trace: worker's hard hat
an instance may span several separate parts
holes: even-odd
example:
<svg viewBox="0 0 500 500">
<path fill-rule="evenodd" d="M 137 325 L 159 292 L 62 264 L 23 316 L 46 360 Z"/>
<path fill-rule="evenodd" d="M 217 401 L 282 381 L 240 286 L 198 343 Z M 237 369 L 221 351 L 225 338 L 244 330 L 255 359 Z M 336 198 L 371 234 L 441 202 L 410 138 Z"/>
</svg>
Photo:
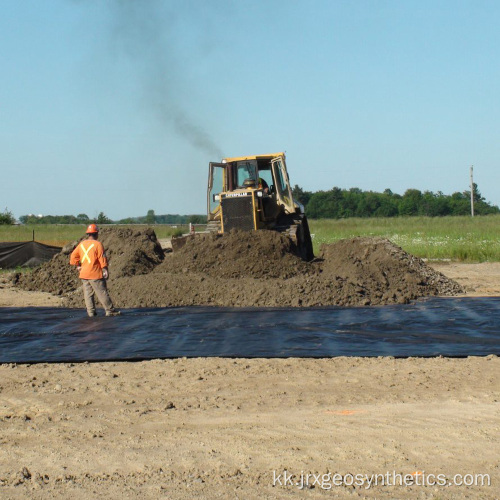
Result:
<svg viewBox="0 0 500 500">
<path fill-rule="evenodd" d="M 99 230 L 96 224 L 90 224 L 87 228 L 86 233 L 89 234 L 94 233 L 98 233 L 99 231 Z"/>
</svg>

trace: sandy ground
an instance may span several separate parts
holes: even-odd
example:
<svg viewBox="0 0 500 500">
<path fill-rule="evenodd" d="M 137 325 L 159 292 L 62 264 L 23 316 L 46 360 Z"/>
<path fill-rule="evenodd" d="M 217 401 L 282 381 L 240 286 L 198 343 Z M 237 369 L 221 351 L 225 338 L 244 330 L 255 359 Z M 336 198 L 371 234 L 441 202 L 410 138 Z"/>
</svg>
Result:
<svg viewBox="0 0 500 500">
<path fill-rule="evenodd" d="M 63 298 L 44 292 L 37 292 L 25 291 L 13 286 L 8 283 L 2 283 L 0 280 L 0 307 L 60 307 L 63 303 Z"/>
<path fill-rule="evenodd" d="M 467 291 L 467 296 L 500 296 L 500 262 L 490 263 L 467 264 L 452 262 L 447 263 L 430 263 L 432 267 L 461 284 Z"/>
<path fill-rule="evenodd" d="M 337 358 L 317 360 L 303 359 L 186 359 L 125 363 L 0 365 L 0 498 L 167 498 L 171 499 L 216 498 L 500 498 L 499 438 L 500 432 L 500 358 L 491 356 L 485 358 L 449 359 Z M 443 264 L 439 270 L 475 291 L 474 295 L 498 295 L 500 291 L 500 264 L 461 265 Z M 431 481 L 441 473 L 445 486 L 335 485 L 342 477 L 351 484 L 351 475 L 388 475 L 398 481 L 407 474 L 417 482 Z M 59 300 L 29 292 L 20 293 L 0 282 L 0 304 L 4 306 L 54 305 Z M 460 486 L 452 484 L 456 474 L 466 475 L 465 482 L 475 481 L 474 474 L 489 474 L 490 486 Z M 304 489 L 299 489 L 302 474 L 315 474 Z"/>
</svg>

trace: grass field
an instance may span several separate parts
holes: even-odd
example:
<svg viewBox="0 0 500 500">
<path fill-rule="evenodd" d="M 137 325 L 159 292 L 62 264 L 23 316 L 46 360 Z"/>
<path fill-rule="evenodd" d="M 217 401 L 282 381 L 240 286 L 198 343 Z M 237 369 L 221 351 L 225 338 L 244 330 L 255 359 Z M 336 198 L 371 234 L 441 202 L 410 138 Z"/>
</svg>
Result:
<svg viewBox="0 0 500 500">
<path fill-rule="evenodd" d="M 500 215 L 493 215 L 472 218 L 468 216 L 435 218 L 425 217 L 385 218 L 362 219 L 356 218 L 337 220 L 310 220 L 311 233 L 315 235 L 313 241 L 315 253 L 319 252 L 321 244 L 356 236 L 381 236 L 389 239 L 410 253 L 431 260 L 448 259 L 469 262 L 500 261 Z M 35 240 L 47 244 L 61 246 L 82 236 L 85 230 L 83 225 L 37 225 L 33 226 L 0 226 L 0 241 L 30 241 L 35 230 Z M 174 227 L 161 225 L 153 226 L 158 238 L 165 238 L 182 229 L 187 233 L 187 226 Z M 130 226 L 135 228 L 148 226 Z"/>
<path fill-rule="evenodd" d="M 425 217 L 385 218 L 362 219 L 356 218 L 337 220 L 310 220 L 310 231 L 314 235 L 313 242 L 316 254 L 322 243 L 329 243 L 340 239 L 358 236 L 379 236 L 387 238 L 408 252 L 417 256 L 431 260 L 437 260 L 448 259 L 469 262 L 500 261 L 500 215 L 476 217 L 462 216 L 435 218 Z"/>
</svg>

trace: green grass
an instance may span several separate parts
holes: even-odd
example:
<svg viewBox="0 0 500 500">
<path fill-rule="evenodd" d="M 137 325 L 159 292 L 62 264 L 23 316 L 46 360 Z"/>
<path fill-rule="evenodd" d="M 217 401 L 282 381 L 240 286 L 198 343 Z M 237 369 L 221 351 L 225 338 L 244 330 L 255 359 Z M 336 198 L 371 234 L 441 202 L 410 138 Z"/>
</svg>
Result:
<svg viewBox="0 0 500 500">
<path fill-rule="evenodd" d="M 35 225 L 13 226 L 0 225 L 0 242 L 7 242 L 31 241 L 33 237 L 33 231 L 35 231 L 35 240 L 48 245 L 61 246 L 78 239 L 84 235 L 86 227 L 85 225 Z M 130 227 L 136 229 L 141 228 L 152 227 L 159 239 L 169 237 L 179 231 L 179 228 L 186 232 L 188 231 L 188 226 L 180 225 L 175 228 L 171 226 L 161 225 L 148 226 L 146 225 L 135 225 L 131 226 L 118 226 L 121 227 Z"/>
<path fill-rule="evenodd" d="M 387 238 L 408 252 L 420 257 L 432 260 L 439 260 L 448 259 L 467 262 L 500 261 L 500 215 L 492 215 L 477 217 L 462 216 L 433 218 L 429 217 L 377 218 L 368 219 L 354 218 L 338 220 L 309 220 L 311 233 L 314 234 L 313 242 L 315 253 L 318 253 L 321 243 L 330 243 L 339 239 L 361 236 L 379 236 Z"/>
</svg>

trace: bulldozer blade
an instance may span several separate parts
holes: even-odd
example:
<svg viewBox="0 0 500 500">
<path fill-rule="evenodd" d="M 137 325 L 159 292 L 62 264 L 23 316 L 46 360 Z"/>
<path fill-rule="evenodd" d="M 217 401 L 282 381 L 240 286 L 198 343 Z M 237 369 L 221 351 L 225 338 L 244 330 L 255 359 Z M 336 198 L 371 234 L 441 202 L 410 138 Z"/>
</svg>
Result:
<svg viewBox="0 0 500 500">
<path fill-rule="evenodd" d="M 175 252 L 184 247 L 188 240 L 195 238 L 197 236 L 190 234 L 186 235 L 176 237 L 172 237 L 171 242 L 172 247 L 172 251 Z"/>
</svg>

